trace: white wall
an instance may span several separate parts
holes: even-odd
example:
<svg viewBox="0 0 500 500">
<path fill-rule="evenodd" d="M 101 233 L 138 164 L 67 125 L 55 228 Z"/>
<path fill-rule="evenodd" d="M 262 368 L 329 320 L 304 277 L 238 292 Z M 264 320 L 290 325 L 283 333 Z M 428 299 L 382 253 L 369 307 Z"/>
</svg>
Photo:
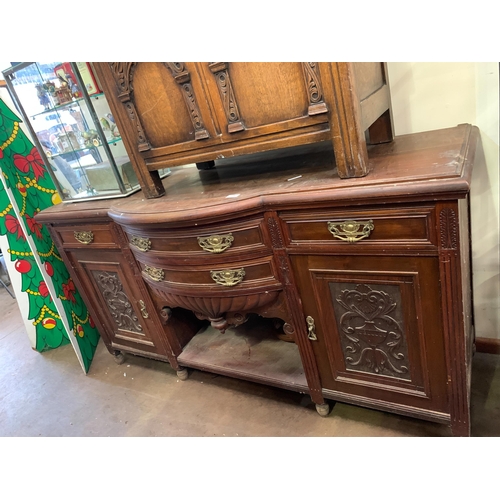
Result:
<svg viewBox="0 0 500 500">
<path fill-rule="evenodd" d="M 479 126 L 486 159 L 486 169 L 474 169 L 471 190 L 471 228 L 473 271 L 473 284 L 476 336 L 500 339 L 500 270 L 499 247 L 499 63 L 456 63 L 389 63 L 388 67 L 396 135 L 455 126 L 461 123 L 470 123 Z"/>
</svg>

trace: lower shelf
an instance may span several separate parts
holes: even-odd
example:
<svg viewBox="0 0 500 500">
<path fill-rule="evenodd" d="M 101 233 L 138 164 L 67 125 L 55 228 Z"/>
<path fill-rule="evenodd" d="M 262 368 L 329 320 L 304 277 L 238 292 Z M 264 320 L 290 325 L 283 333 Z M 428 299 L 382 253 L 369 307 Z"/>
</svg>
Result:
<svg viewBox="0 0 500 500">
<path fill-rule="evenodd" d="M 210 326 L 200 330 L 186 346 L 178 359 L 180 365 L 241 379 L 247 380 L 305 393 L 309 392 L 298 349 L 294 343 L 284 342 L 276 337 L 276 331 L 271 321 L 256 317 L 252 317 L 246 323 L 235 328 L 228 329 L 224 334 Z"/>
</svg>

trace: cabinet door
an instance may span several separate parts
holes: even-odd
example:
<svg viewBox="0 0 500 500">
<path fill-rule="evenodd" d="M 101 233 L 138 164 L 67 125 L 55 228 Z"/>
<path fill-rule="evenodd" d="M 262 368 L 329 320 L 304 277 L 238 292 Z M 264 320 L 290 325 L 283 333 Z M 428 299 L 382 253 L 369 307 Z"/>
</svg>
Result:
<svg viewBox="0 0 500 500">
<path fill-rule="evenodd" d="M 440 311 L 439 263 L 437 257 L 425 257 L 319 256 L 292 256 L 292 263 L 297 277 L 305 313 L 313 327 L 317 340 L 311 340 L 326 396 L 344 395 L 356 402 L 382 401 L 389 410 L 391 405 L 417 408 L 442 413 L 448 412 L 446 363 L 442 323 Z"/>
<path fill-rule="evenodd" d="M 324 99 L 323 88 L 317 63 L 288 62 L 284 63 L 261 63 L 215 62 L 213 63 L 200 63 L 218 119 L 221 124 L 221 132 L 225 142 L 279 133 L 328 122 L 328 108 Z"/>
<path fill-rule="evenodd" d="M 154 354 L 160 357 L 166 356 L 166 349 L 155 327 L 151 300 L 149 296 L 143 294 L 135 281 L 135 276 L 120 252 L 104 251 L 99 252 L 82 250 L 66 252 L 81 285 L 92 313 L 99 324 L 109 350 L 118 350 L 122 349 L 140 354 Z"/>
<path fill-rule="evenodd" d="M 114 62 L 97 64 L 103 73 L 106 85 L 113 91 L 112 99 L 118 107 L 126 110 L 126 119 L 123 127 L 132 131 L 137 150 L 144 153 L 149 152 L 148 156 L 158 154 L 174 154 L 205 146 L 207 140 L 210 144 L 217 135 L 207 100 L 194 63 L 172 62 L 152 62 L 126 63 Z"/>
</svg>

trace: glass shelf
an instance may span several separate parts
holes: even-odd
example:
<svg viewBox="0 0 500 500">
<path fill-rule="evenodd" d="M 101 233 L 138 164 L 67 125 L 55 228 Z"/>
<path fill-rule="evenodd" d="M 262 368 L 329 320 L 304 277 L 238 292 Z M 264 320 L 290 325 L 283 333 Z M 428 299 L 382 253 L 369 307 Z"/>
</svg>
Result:
<svg viewBox="0 0 500 500">
<path fill-rule="evenodd" d="M 64 155 L 86 151 L 93 148 L 102 147 L 101 143 L 97 144 L 99 145 L 85 146 L 80 147 L 82 148 L 69 149 L 65 151 L 59 153 L 51 154 L 52 153 L 46 151 L 47 156 L 49 159 Z M 123 140 L 121 137 L 110 140 L 108 140 L 107 143 L 109 145 L 114 145 L 119 142 Z"/>
<path fill-rule="evenodd" d="M 79 105 L 80 102 L 86 100 L 82 97 L 78 98 L 75 98 L 71 101 L 46 109 L 43 111 L 30 116 L 33 118 L 50 113 L 73 106 Z M 99 94 L 95 94 L 88 96 L 92 99 L 93 98 L 97 99 L 105 94 L 100 93 Z"/>
</svg>

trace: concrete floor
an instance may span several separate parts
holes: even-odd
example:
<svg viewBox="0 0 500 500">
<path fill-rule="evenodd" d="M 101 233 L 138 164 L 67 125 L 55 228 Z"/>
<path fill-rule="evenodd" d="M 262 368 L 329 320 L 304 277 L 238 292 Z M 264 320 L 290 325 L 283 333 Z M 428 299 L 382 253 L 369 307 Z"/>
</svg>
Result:
<svg viewBox="0 0 500 500">
<path fill-rule="evenodd" d="M 89 373 L 85 376 L 70 345 L 41 354 L 31 349 L 16 302 L 1 288 L 0 293 L 0 436 L 287 436 L 359 436 L 451 436 L 450 429 L 446 426 L 345 404 L 337 403 L 327 418 L 320 418 L 308 396 L 193 370 L 189 379 L 183 382 L 178 380 L 175 372 L 168 364 L 129 355 L 123 365 L 116 365 L 101 341 Z M 500 436 L 500 356 L 476 353 L 473 363 L 472 392 L 472 436 Z"/>
</svg>

